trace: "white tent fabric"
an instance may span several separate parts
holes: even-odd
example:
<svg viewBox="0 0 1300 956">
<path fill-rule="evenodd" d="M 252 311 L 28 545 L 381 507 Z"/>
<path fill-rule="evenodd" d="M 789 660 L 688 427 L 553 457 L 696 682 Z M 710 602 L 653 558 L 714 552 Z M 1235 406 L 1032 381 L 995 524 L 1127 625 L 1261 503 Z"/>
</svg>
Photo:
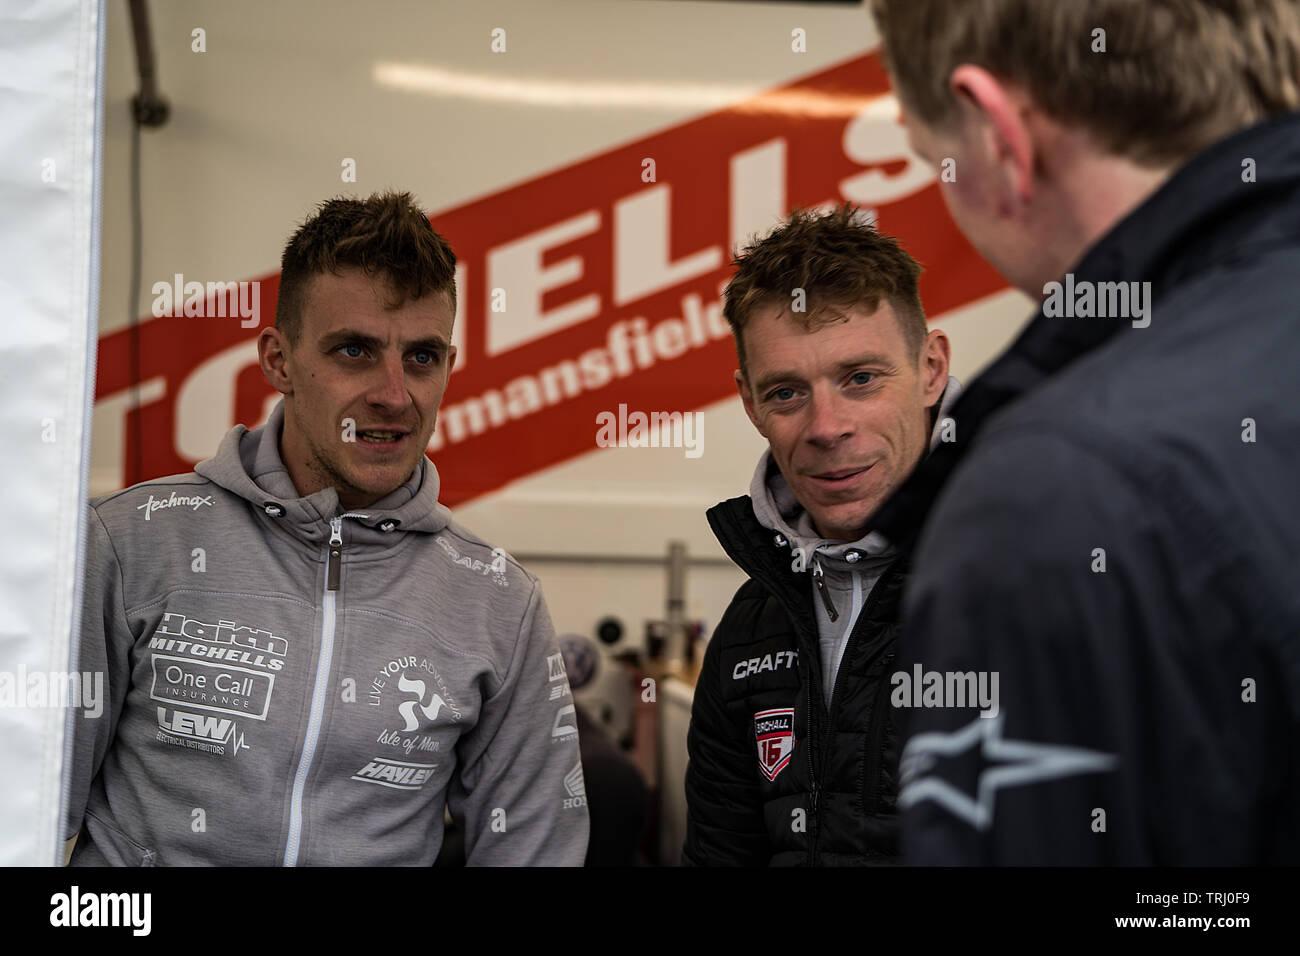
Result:
<svg viewBox="0 0 1300 956">
<path fill-rule="evenodd" d="M 0 529 L 0 806 L 0 865 L 54 865 L 62 862 L 62 781 L 69 707 L 87 700 L 95 685 L 73 680 L 79 607 L 98 308 L 103 31 L 103 0 L 31 0 L 0 5 L 0 305 L 4 331 L 0 347 Z"/>
</svg>

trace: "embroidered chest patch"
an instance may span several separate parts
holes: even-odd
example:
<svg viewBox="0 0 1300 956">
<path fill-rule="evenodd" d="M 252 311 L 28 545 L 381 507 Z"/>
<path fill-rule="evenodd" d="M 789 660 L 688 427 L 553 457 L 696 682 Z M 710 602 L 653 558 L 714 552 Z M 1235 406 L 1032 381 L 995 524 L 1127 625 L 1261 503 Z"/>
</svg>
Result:
<svg viewBox="0 0 1300 956">
<path fill-rule="evenodd" d="M 759 765 L 768 780 L 772 782 L 791 760 L 795 742 L 794 729 L 794 707 L 763 710 L 754 714 L 754 726 Z"/>
</svg>

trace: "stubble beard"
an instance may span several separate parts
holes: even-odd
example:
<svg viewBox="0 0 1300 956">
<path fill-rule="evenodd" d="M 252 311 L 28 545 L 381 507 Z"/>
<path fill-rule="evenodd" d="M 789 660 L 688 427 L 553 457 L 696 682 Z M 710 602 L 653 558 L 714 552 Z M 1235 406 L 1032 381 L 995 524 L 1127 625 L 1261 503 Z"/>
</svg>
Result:
<svg viewBox="0 0 1300 956">
<path fill-rule="evenodd" d="M 313 443 L 310 443 L 312 458 L 309 466 L 324 487 L 336 488 L 341 504 L 345 498 L 356 500 L 379 499 L 395 489 L 389 489 L 377 492 L 354 484 L 337 465 Z"/>
</svg>

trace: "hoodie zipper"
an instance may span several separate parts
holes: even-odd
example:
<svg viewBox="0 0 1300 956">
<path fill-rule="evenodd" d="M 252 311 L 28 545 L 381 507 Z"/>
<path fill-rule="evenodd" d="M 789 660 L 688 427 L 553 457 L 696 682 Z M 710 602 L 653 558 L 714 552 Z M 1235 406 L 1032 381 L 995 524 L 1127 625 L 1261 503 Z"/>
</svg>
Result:
<svg viewBox="0 0 1300 956">
<path fill-rule="evenodd" d="M 749 577 L 761 583 L 785 608 L 797 631 L 801 631 L 812 652 L 807 681 L 807 757 L 811 792 L 809 856 L 810 865 L 816 865 L 821 787 L 818 777 L 818 751 L 826 751 L 825 741 L 819 747 L 815 744 L 819 710 L 825 711 L 820 694 L 819 647 L 815 621 L 811 634 L 799 625 L 806 619 L 801 611 L 804 606 L 781 582 L 781 576 L 775 568 L 767 567 L 760 561 L 751 559 L 748 552 L 758 548 L 746 548 L 727 544 L 746 540 L 746 533 L 742 523 L 729 513 L 710 510 L 708 520 L 725 551 Z M 860 628 L 863 617 L 868 617 L 880 591 L 880 583 L 895 565 L 892 561 L 885 569 L 868 597 L 854 630 Z M 820 569 L 814 557 L 814 579 Z M 823 601 L 829 600 L 825 591 L 819 588 Z M 807 656 L 801 653 L 800 661 Z"/>
<path fill-rule="evenodd" d="M 336 596 L 340 583 L 343 542 L 341 533 L 343 517 L 365 518 L 364 514 L 346 513 L 330 519 L 331 534 L 326 557 L 326 583 L 323 596 L 321 644 L 305 740 L 295 776 L 291 797 L 289 832 L 285 847 L 284 866 L 296 866 L 298 858 L 303 818 L 303 802 L 306 780 L 309 773 L 320 734 L 328 682 L 331 669 L 336 621 Z"/>
<path fill-rule="evenodd" d="M 833 684 L 828 717 L 828 730 L 818 742 L 821 750 L 820 763 L 824 766 L 829 756 L 829 749 L 842 696 L 839 692 L 847 669 L 846 664 L 851 646 L 860 635 L 864 622 L 868 620 L 881 592 L 881 585 L 896 563 L 892 562 L 881 571 L 863 604 L 861 596 L 861 580 L 855 580 L 853 604 L 854 608 L 853 625 L 840 659 Z M 874 745 L 864 769 L 868 781 L 878 775 L 879 755 L 875 752 L 879 745 Z M 816 865 L 817 838 L 814 834 L 811 851 L 812 865 Z M 814 776 L 814 806 L 818 804 L 819 784 Z M 873 709 L 873 718 L 879 709 L 881 700 L 888 695 L 878 694 L 876 705 Z M 876 735 L 874 725 L 870 730 L 873 741 Z M 820 574 L 820 566 L 816 564 L 816 570 Z M 825 600 L 826 591 L 821 591 Z"/>
<path fill-rule="evenodd" d="M 809 866 L 816 866 L 816 849 L 819 833 L 819 816 L 820 788 L 816 766 L 816 749 L 812 744 L 816 736 L 813 730 L 813 722 L 817 703 L 814 676 L 810 671 L 816 664 L 810 664 L 809 678 L 807 682 L 808 716 L 808 762 L 811 790 L 809 850 Z"/>
<path fill-rule="evenodd" d="M 815 553 L 813 563 L 813 578 L 815 587 L 819 594 L 828 617 L 832 623 L 837 622 L 839 615 L 829 594 L 828 587 L 825 583 L 823 571 Z"/>
<path fill-rule="evenodd" d="M 833 730 L 838 701 L 836 692 L 839 688 L 843 672 L 843 655 L 841 655 L 833 683 L 828 714 L 828 726 L 831 730 L 818 742 L 821 750 L 821 763 L 824 767 L 827 748 L 826 741 Z M 814 554 L 814 581 L 831 622 L 837 621 L 839 616 L 829 595 L 829 590 L 824 581 L 824 573 L 818 560 Z M 818 812 L 820 800 L 820 786 L 815 774 L 811 774 L 813 786 L 813 808 L 814 824 L 810 852 L 812 865 L 816 866 L 816 854 L 820 828 Z M 855 577 L 851 620 L 856 631 L 857 616 L 861 608 L 861 589 L 860 580 Z M 848 651 L 847 644 L 853 637 L 851 632 L 846 639 L 845 655 Z M 810 769 L 812 764 L 810 753 Z M 809 685 L 811 695 L 811 681 Z"/>
<path fill-rule="evenodd" d="M 865 768 L 865 809 L 869 812 L 880 809 L 883 770 L 881 751 L 885 729 L 889 718 L 889 695 L 880 694 L 873 709 L 873 724 L 870 730 L 869 750 Z M 885 658 L 882 667 L 882 677 L 888 674 L 889 668 L 896 656 L 895 652 L 890 651 Z"/>
</svg>

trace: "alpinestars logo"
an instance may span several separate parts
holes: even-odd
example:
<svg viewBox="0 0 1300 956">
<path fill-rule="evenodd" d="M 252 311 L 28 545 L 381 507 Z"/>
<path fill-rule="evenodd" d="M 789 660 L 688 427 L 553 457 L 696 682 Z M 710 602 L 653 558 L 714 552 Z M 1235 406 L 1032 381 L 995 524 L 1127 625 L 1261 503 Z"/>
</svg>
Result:
<svg viewBox="0 0 1300 956">
<path fill-rule="evenodd" d="M 764 710 L 754 714 L 754 724 L 759 765 L 766 778 L 773 782 L 777 776 L 790 762 L 794 747 L 794 707 Z"/>
<path fill-rule="evenodd" d="M 965 727 L 951 733 L 938 732 L 920 733 L 909 740 L 900 759 L 900 779 L 899 808 L 905 809 L 926 800 L 932 800 L 978 830 L 986 830 L 992 825 L 997 791 L 1001 788 L 1026 785 L 1070 776 L 1111 771 L 1119 764 L 1116 756 L 1082 748 L 1003 739 L 1004 713 L 989 719 L 978 717 Z M 975 758 L 973 788 L 969 783 L 957 786 L 934 771 L 939 759 L 960 760 L 973 754 Z M 954 763 L 947 776 L 956 776 Z"/>
</svg>

